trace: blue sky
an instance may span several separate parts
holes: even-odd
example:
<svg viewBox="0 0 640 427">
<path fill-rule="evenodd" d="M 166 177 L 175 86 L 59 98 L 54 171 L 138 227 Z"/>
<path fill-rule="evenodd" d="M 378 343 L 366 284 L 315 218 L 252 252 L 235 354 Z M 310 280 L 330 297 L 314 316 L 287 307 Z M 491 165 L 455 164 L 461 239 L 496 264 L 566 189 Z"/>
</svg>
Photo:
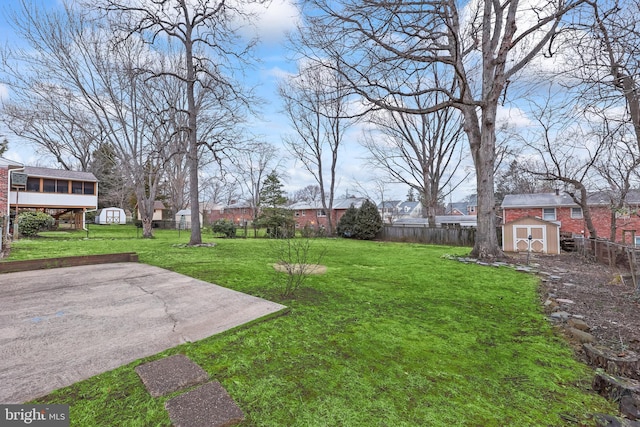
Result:
<svg viewBox="0 0 640 427">
<path fill-rule="evenodd" d="M 296 64 L 290 60 L 291 54 L 286 48 L 286 32 L 294 29 L 299 18 L 298 11 L 291 0 L 272 0 L 268 9 L 255 10 L 260 18 L 256 30 L 262 41 L 255 54 L 261 61 L 255 68 L 247 73 L 247 85 L 257 85 L 259 95 L 266 101 L 259 118 L 251 120 L 250 127 L 255 134 L 260 135 L 262 140 L 281 147 L 280 153 L 285 159 L 286 170 L 285 190 L 291 192 L 316 182 L 300 165 L 295 163 L 281 142 L 284 134 L 291 132 L 288 120 L 280 111 L 281 105 L 277 93 L 277 83 L 279 77 L 296 71 Z M 345 140 L 340 157 L 338 187 L 336 194 L 339 198 L 346 193 L 363 193 L 358 187 L 368 187 L 369 195 L 375 198 L 375 192 L 372 185 L 371 167 L 366 166 L 363 158 L 365 154 L 357 141 L 361 128 L 355 127 Z M 40 158 L 35 155 L 33 149 L 5 129 L 0 128 L 0 134 L 5 134 L 9 140 L 9 150 L 5 157 L 30 165 L 57 167 L 53 158 Z M 14 37 L 7 19 L 7 10 L 20 7 L 17 1 L 14 7 L 8 2 L 0 5 L 0 41 L 11 46 L 18 45 L 22 42 Z M 408 190 L 406 186 L 388 185 L 385 190 L 384 199 L 404 199 Z M 40 7 L 49 9 L 61 8 L 62 0 L 31 0 Z M 453 202 L 471 193 L 474 182 L 473 178 L 454 195 Z M 5 97 L 9 96 L 5 88 L 0 85 L 0 96 Z"/>
</svg>

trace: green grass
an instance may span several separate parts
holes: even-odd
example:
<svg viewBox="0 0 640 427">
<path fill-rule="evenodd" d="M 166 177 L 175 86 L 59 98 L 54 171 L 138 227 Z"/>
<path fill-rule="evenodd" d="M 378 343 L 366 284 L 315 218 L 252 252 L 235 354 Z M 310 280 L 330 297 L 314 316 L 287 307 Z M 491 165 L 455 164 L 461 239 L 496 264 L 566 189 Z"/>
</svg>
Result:
<svg viewBox="0 0 640 427">
<path fill-rule="evenodd" d="M 157 230 L 155 240 L 136 239 L 136 230 L 128 226 L 92 227 L 90 233 L 49 234 L 44 238 L 14 242 L 10 260 L 136 250 L 142 261 L 285 304 L 291 309 L 287 314 L 168 350 L 148 360 L 176 353 L 185 353 L 225 387 L 246 414 L 245 426 L 534 426 L 589 425 L 591 412 L 614 412 L 613 406 L 589 390 L 593 371 L 574 360 L 570 347 L 556 335 L 541 311 L 535 278 L 509 269 L 466 265 L 441 257 L 445 254 L 465 254 L 465 248 L 327 239 L 313 242 L 328 249 L 322 263 L 328 266 L 326 275 L 310 276 L 293 299 L 282 300 L 274 287 L 270 241 L 262 239 L 215 239 L 205 236 L 205 241 L 216 241 L 216 247 L 183 247 L 190 237 L 184 232 Z M 38 402 L 70 404 L 72 426 L 137 426 L 170 425 L 163 403 L 171 397 L 151 398 L 133 370 L 142 360 L 56 391 Z"/>
</svg>

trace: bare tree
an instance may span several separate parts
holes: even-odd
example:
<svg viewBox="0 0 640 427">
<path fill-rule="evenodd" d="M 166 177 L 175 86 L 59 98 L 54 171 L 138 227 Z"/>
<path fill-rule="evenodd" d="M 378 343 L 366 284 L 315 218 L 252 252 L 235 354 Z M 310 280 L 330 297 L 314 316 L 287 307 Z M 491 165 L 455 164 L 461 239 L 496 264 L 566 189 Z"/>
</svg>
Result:
<svg viewBox="0 0 640 427">
<path fill-rule="evenodd" d="M 3 103 L 3 113 L 1 119 L 13 133 L 32 144 L 39 153 L 52 156 L 64 169 L 87 171 L 91 161 L 91 154 L 98 146 L 101 137 L 99 128 L 67 89 L 44 83 L 39 75 L 24 74 L 10 67 L 5 60 L 5 70 L 9 69 L 13 79 L 4 81 L 5 84 L 14 88 L 11 99 Z"/>
<path fill-rule="evenodd" d="M 333 66 L 327 67 L 321 63 L 302 67 L 297 76 L 291 77 L 280 83 L 279 93 L 283 101 L 285 113 L 293 126 L 295 133 L 285 136 L 284 140 L 290 151 L 301 164 L 315 179 L 320 189 L 320 199 L 323 209 L 327 212 L 332 213 L 337 179 L 336 170 L 338 163 L 338 155 L 343 143 L 346 131 L 355 122 L 357 114 L 351 112 L 350 92 L 339 73 L 332 71 Z M 334 228 L 334 219 L 330 213 L 327 218 L 327 232 L 332 235 Z"/>
<path fill-rule="evenodd" d="M 627 204 L 627 198 L 633 190 L 638 188 L 639 181 L 638 170 L 640 166 L 640 157 L 637 142 L 632 129 L 615 121 L 610 121 L 605 114 L 602 118 L 601 134 L 600 139 L 606 139 L 610 142 L 605 145 L 605 150 L 595 166 L 598 175 L 604 179 L 606 186 L 603 193 L 607 195 L 611 205 L 611 215 L 609 240 L 617 241 L 618 217 L 628 217 L 630 210 Z"/>
<path fill-rule="evenodd" d="M 309 203 L 320 202 L 321 198 L 321 193 L 319 185 L 307 185 L 307 186 L 294 192 L 293 197 L 291 198 L 293 202 L 303 201 Z"/>
<path fill-rule="evenodd" d="M 74 110 L 96 125 L 101 143 L 109 145 L 122 168 L 124 179 L 131 183 L 135 193 L 138 207 L 142 220 L 144 237 L 152 237 L 151 223 L 158 185 L 162 176 L 164 163 L 170 155 L 167 142 L 172 133 L 165 116 L 165 108 L 161 102 L 163 90 L 158 86 L 151 85 L 143 71 L 154 61 L 145 46 L 138 40 L 130 39 L 113 49 L 103 35 L 112 33 L 102 23 L 89 21 L 72 9 L 67 7 L 62 13 L 46 13 L 30 9 L 24 4 L 25 11 L 16 17 L 15 25 L 17 30 L 29 44 L 29 49 L 6 50 L 4 54 L 14 81 L 25 81 L 17 79 L 16 73 L 28 75 L 36 91 L 43 87 L 51 87 L 50 92 L 62 94 L 61 102 L 68 98 L 73 99 Z"/>
<path fill-rule="evenodd" d="M 373 167 L 381 169 L 394 181 L 405 184 L 417 191 L 422 207 L 423 217 L 428 218 L 430 228 L 436 226 L 436 213 L 442 199 L 459 186 L 467 178 L 455 179 L 455 174 L 463 159 L 463 153 L 461 141 L 464 135 L 461 116 L 455 108 L 448 107 L 430 113 L 414 114 L 401 111 L 379 110 L 369 114 L 368 121 L 374 128 L 364 134 L 362 144 L 368 149 Z M 419 110 L 425 109 L 435 101 L 422 99 L 439 94 L 429 94 L 422 96 L 414 95 L 412 108 Z"/>
<path fill-rule="evenodd" d="M 601 133 L 597 128 L 601 125 L 594 120 L 588 121 L 576 115 L 577 111 L 558 104 L 558 97 L 550 94 L 543 105 L 536 105 L 537 109 L 534 113 L 537 126 L 533 135 L 521 135 L 522 144 L 529 149 L 533 160 L 526 165 L 525 171 L 548 181 L 563 183 L 565 192 L 581 207 L 585 223 L 591 237 L 596 239 L 597 233 L 590 211 L 588 195 L 590 190 L 595 189 L 597 181 L 596 166 L 607 146 L 611 145 L 611 133 Z"/>
<path fill-rule="evenodd" d="M 242 85 L 233 81 L 232 76 L 235 67 L 234 62 L 246 64 L 245 59 L 253 43 L 242 46 L 238 37 L 239 24 L 237 19 L 246 20 L 250 15 L 240 9 L 239 5 L 220 0 L 216 1 L 200 0 L 195 1 L 181 0 L 157 0 L 133 4 L 127 0 L 98 0 L 98 6 L 116 19 L 120 28 L 127 39 L 139 34 L 150 44 L 160 50 L 167 44 L 161 35 L 178 44 L 182 49 L 183 66 L 177 70 L 156 70 L 156 75 L 163 75 L 178 79 L 185 87 L 187 102 L 188 123 L 186 129 L 188 138 L 187 159 L 189 170 L 189 197 L 191 209 L 191 230 L 190 245 L 202 243 L 199 215 L 199 147 L 217 142 L 215 137 L 207 143 L 201 136 L 200 108 L 198 104 L 197 95 L 198 90 L 211 91 L 220 104 L 232 101 L 250 107 L 249 94 L 243 91 Z"/>
<path fill-rule="evenodd" d="M 580 85 L 584 88 L 580 92 L 581 98 L 601 107 L 606 104 L 612 106 L 623 104 L 626 108 L 625 115 L 618 119 L 631 124 L 635 135 L 636 143 L 640 148 L 640 82 L 638 76 L 640 72 L 640 64 L 637 59 L 640 54 L 640 21 L 638 17 L 640 10 L 640 0 L 588 0 L 588 6 L 577 17 L 575 27 L 568 42 L 562 47 L 568 50 L 568 60 L 561 71 L 575 78 L 575 81 L 566 81 L 565 84 Z"/>
<path fill-rule="evenodd" d="M 258 216 L 262 186 L 269 172 L 277 170 L 280 166 L 280 161 L 276 147 L 268 143 L 262 142 L 253 142 L 238 150 L 235 155 L 231 159 L 233 166 L 232 174 L 240 185 L 252 210 L 254 223 Z"/>
<path fill-rule="evenodd" d="M 496 115 L 498 106 L 505 96 L 508 84 L 517 84 L 517 75 L 548 43 L 560 26 L 563 15 L 585 1 L 573 0 L 540 4 L 514 0 L 504 2 L 490 1 L 461 3 L 453 0 L 417 3 L 399 1 L 363 2 L 356 0 L 310 0 L 316 9 L 307 14 L 308 31 L 307 44 L 316 49 L 315 57 L 335 57 L 336 52 L 343 53 L 335 68 L 354 90 L 371 103 L 387 109 L 422 114 L 452 106 L 460 110 L 464 119 L 464 126 L 475 167 L 478 198 L 478 227 L 473 255 L 484 259 L 502 255 L 495 230 L 494 174 L 496 157 Z M 412 96 L 430 92 L 440 92 L 439 103 L 418 109 L 409 108 L 389 101 L 389 95 Z M 413 76 L 435 65 L 448 71 L 450 81 L 440 81 L 437 85 L 417 84 Z M 398 80 L 398 72 L 404 73 L 404 79 Z"/>
</svg>

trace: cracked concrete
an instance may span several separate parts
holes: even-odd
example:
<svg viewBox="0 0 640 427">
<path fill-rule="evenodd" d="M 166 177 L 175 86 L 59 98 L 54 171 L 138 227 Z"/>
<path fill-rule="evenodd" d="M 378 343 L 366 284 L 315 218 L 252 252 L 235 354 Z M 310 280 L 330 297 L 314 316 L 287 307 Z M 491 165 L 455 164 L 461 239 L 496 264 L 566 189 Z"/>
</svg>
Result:
<svg viewBox="0 0 640 427">
<path fill-rule="evenodd" d="M 0 274 L 0 403 L 22 403 L 81 380 L 189 341 L 196 341 L 285 308 L 277 304 L 159 268 L 137 263 L 119 263 Z"/>
</svg>

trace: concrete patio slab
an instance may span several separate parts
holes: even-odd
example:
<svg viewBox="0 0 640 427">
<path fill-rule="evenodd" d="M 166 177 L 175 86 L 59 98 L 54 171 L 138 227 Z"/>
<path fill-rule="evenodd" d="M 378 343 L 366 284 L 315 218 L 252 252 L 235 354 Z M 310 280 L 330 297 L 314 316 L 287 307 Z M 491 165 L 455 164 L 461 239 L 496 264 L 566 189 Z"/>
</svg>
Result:
<svg viewBox="0 0 640 427">
<path fill-rule="evenodd" d="M 183 354 L 178 354 L 143 364 L 136 367 L 135 369 L 149 393 L 156 398 L 194 385 L 205 383 L 209 378 L 209 374 Z"/>
<path fill-rule="evenodd" d="M 224 427 L 236 425 L 244 419 L 244 414 L 222 386 L 216 381 L 212 381 L 197 388 L 168 400 L 165 404 L 170 419 L 174 427 Z"/>
<path fill-rule="evenodd" d="M 135 263 L 116 263 L 0 274 L 0 403 L 22 403 L 76 382 L 189 341 L 196 341 L 245 323 L 282 310 L 284 306 L 153 266 Z"/>
</svg>

